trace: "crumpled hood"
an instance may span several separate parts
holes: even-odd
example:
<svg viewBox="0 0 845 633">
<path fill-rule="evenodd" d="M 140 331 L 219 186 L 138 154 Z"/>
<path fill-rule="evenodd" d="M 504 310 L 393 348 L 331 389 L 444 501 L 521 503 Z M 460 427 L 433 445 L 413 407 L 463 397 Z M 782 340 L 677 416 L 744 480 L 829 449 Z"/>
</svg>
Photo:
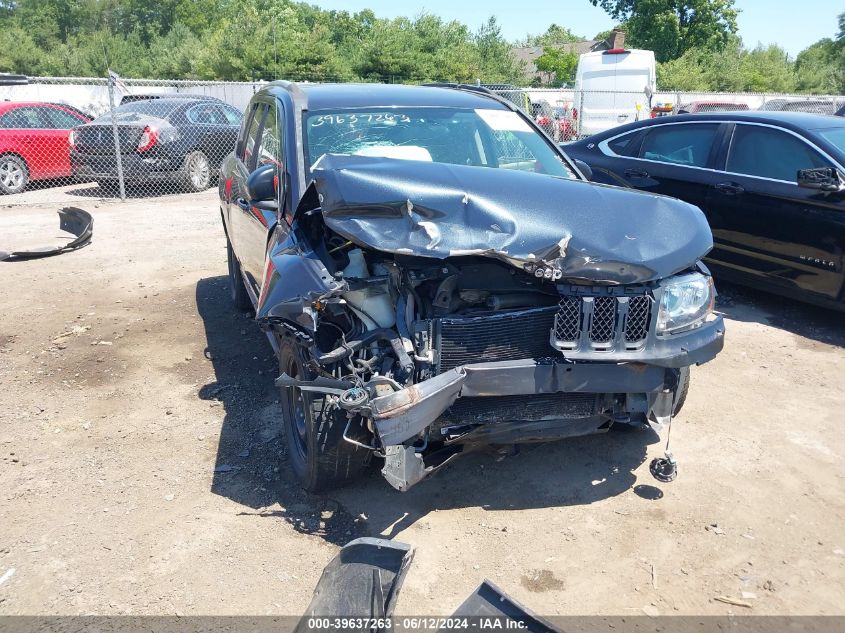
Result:
<svg viewBox="0 0 845 633">
<path fill-rule="evenodd" d="M 489 256 L 522 268 L 528 263 L 558 268 L 565 278 L 618 284 L 647 282 L 666 277 L 693 265 L 712 248 L 712 234 L 699 208 L 675 199 L 606 186 L 512 170 L 355 156 L 326 155 L 315 165 L 313 186 L 319 195 L 324 221 L 329 228 L 358 245 L 382 251 L 440 259 L 468 255 Z"/>
</svg>

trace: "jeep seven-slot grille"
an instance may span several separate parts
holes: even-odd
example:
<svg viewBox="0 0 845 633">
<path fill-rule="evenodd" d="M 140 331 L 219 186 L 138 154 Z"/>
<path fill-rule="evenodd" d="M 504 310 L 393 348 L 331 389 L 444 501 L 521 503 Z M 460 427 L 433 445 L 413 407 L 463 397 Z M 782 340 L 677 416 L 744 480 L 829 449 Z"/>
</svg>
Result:
<svg viewBox="0 0 845 633">
<path fill-rule="evenodd" d="M 435 330 L 439 343 L 439 373 L 465 364 L 512 360 L 559 357 L 554 348 L 561 351 L 619 351 L 640 349 L 645 343 L 651 324 L 654 302 L 648 294 L 622 296 L 562 296 L 557 307 L 517 310 L 472 317 L 460 316 L 435 319 Z"/>
<path fill-rule="evenodd" d="M 624 349 L 636 349 L 644 343 L 649 331 L 653 302 L 648 295 L 621 296 L 607 296 L 586 297 L 576 296 L 562 296 L 554 322 L 554 339 L 557 347 L 562 350 L 575 350 L 588 344 L 591 349 L 600 351 L 613 349 L 621 332 L 621 342 Z M 582 335 L 587 327 L 586 336 Z"/>
</svg>

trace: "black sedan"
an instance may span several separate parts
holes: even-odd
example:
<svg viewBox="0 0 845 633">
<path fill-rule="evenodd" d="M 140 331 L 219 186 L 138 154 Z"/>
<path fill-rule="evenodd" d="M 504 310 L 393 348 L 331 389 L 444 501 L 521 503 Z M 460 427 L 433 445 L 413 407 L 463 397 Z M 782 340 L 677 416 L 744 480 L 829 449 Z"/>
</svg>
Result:
<svg viewBox="0 0 845 633">
<path fill-rule="evenodd" d="M 174 97 L 132 102 L 118 106 L 115 110 L 124 180 L 128 183 L 141 184 L 155 182 L 166 183 L 197 192 L 209 188 L 216 180 L 222 160 L 234 147 L 242 117 L 241 112 L 219 100 L 212 98 Z M 103 188 L 114 191 L 118 177 L 118 167 L 111 115 L 107 114 L 73 130 L 70 140 L 71 146 L 70 158 L 73 174 L 81 179 L 97 181 Z"/>
<path fill-rule="evenodd" d="M 837 117 L 787 112 L 725 112 L 665 117 L 625 125 L 565 146 L 566 153 L 585 162 L 593 169 L 592 180 L 676 197 L 702 208 L 713 231 L 714 247 L 706 260 L 718 277 L 821 305 L 845 310 L 845 120 Z"/>
</svg>

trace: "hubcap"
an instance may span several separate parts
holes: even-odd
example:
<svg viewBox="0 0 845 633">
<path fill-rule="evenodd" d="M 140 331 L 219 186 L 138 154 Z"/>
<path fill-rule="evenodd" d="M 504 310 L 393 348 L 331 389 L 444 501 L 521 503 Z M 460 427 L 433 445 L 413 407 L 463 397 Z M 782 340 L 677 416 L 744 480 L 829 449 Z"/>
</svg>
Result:
<svg viewBox="0 0 845 633">
<path fill-rule="evenodd" d="M 22 185 L 24 178 L 24 173 L 20 166 L 15 161 L 8 160 L 0 163 L 0 182 L 9 189 L 16 189 Z"/>
<path fill-rule="evenodd" d="M 189 173 L 192 184 L 197 188 L 202 188 L 207 185 L 209 176 L 209 165 L 207 159 L 202 155 L 197 155 L 191 158 L 189 165 Z"/>
</svg>

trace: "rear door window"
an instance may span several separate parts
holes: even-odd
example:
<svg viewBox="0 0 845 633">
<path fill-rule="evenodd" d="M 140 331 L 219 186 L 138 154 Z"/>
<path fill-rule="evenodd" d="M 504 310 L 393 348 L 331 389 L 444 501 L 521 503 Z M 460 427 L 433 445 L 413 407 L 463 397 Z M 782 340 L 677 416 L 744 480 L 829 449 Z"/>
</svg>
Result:
<svg viewBox="0 0 845 633">
<path fill-rule="evenodd" d="M 620 156 L 632 156 L 637 148 L 638 140 L 641 136 L 640 131 L 634 131 L 611 140 L 607 142 L 607 148 L 613 153 Z"/>
<path fill-rule="evenodd" d="M 719 123 L 690 123 L 657 126 L 649 131 L 643 140 L 639 155 L 644 159 L 687 166 L 703 167 L 707 165 L 708 159 L 715 140 Z"/>
<path fill-rule="evenodd" d="M 240 125 L 242 121 L 243 116 L 241 112 L 235 108 L 224 104 L 221 108 L 228 125 Z"/>
<path fill-rule="evenodd" d="M 186 117 L 190 123 L 205 125 L 227 125 L 227 120 L 216 103 L 205 103 L 194 106 L 187 110 Z"/>
<path fill-rule="evenodd" d="M 727 172 L 796 183 L 798 170 L 833 166 L 826 159 L 803 140 L 789 133 L 769 127 L 740 124 L 735 128 L 727 160 Z"/>
<path fill-rule="evenodd" d="M 85 120 L 69 112 L 59 108 L 47 107 L 42 107 L 41 112 L 47 122 L 50 129 L 71 129 L 86 122 Z"/>
</svg>

